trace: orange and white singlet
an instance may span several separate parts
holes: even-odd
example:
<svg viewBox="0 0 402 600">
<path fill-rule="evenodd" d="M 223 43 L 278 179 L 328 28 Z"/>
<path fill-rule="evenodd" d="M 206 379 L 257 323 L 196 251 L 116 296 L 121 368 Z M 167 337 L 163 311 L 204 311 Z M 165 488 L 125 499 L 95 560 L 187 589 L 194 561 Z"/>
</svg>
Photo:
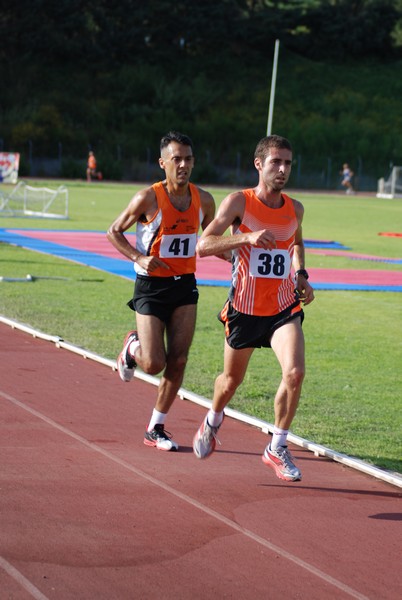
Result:
<svg viewBox="0 0 402 600">
<path fill-rule="evenodd" d="M 169 277 L 195 273 L 196 267 L 196 247 L 198 231 L 203 218 L 198 188 L 194 184 L 188 183 L 191 196 L 191 203 L 187 211 L 179 211 L 172 204 L 161 181 L 152 186 L 155 192 L 158 206 L 157 210 L 150 221 L 143 223 L 138 220 L 136 230 L 136 248 L 143 254 L 149 256 L 156 256 L 161 258 L 171 269 L 159 268 L 152 272 L 152 277 Z M 137 274 L 147 276 L 147 272 L 134 262 L 134 267 Z"/>
<path fill-rule="evenodd" d="M 273 316 L 283 311 L 295 302 L 295 286 L 291 273 L 291 268 L 294 249 L 295 235 L 298 227 L 298 223 L 292 200 L 286 195 L 282 194 L 284 203 L 282 207 L 273 209 L 267 206 L 256 196 L 253 189 L 247 189 L 242 191 L 245 197 L 245 209 L 241 224 L 234 227 L 233 233 L 244 233 L 266 229 L 272 232 L 275 237 L 277 248 L 270 250 L 248 246 L 242 247 L 233 251 L 232 283 L 230 298 L 234 309 L 245 314 L 260 316 Z"/>
</svg>

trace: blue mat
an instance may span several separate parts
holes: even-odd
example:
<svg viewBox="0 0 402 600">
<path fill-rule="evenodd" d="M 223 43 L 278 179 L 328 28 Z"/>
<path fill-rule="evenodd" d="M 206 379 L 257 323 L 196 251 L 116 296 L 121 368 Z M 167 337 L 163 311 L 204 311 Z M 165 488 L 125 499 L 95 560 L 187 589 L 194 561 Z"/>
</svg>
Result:
<svg viewBox="0 0 402 600">
<path fill-rule="evenodd" d="M 136 276 L 131 262 L 127 260 L 112 258 L 95 253 L 84 251 L 67 246 L 47 241 L 29 237 L 0 228 L 0 241 L 20 247 L 61 258 L 134 281 Z M 314 281 L 314 290 L 337 290 L 402 292 L 402 286 L 370 285 L 339 283 L 322 283 Z M 305 247 L 340 249 L 350 249 L 337 242 L 314 240 L 305 240 Z M 231 282 L 219 280 L 197 278 L 197 284 L 207 286 L 228 287 Z M 83 230 L 76 233 L 85 233 Z"/>
</svg>

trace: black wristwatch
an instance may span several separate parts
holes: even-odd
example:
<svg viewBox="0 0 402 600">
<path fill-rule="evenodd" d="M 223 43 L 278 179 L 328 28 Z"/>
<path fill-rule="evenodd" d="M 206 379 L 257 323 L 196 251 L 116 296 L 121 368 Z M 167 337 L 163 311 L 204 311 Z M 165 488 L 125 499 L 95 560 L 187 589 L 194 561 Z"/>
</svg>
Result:
<svg viewBox="0 0 402 600">
<path fill-rule="evenodd" d="M 301 275 L 307 280 L 309 279 L 309 275 L 307 271 L 304 269 L 299 269 L 301 270 L 297 270 L 295 274 L 297 275 Z"/>
</svg>

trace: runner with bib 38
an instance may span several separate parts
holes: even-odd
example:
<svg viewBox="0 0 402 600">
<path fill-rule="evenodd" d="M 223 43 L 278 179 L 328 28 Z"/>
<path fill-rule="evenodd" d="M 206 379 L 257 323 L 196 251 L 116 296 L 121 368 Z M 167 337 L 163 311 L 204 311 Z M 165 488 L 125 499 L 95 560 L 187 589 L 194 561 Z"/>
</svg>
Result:
<svg viewBox="0 0 402 600">
<path fill-rule="evenodd" d="M 254 164 L 259 176 L 258 185 L 254 188 L 231 193 L 222 202 L 214 220 L 207 226 L 198 243 L 197 252 L 202 257 L 232 251 L 232 283 L 228 299 L 218 317 L 225 327 L 224 371 L 216 378 L 212 406 L 193 439 L 193 450 L 198 458 L 207 458 L 215 450 L 217 432 L 223 421 L 225 408 L 244 379 L 254 348 L 271 347 L 281 367 L 282 378 L 274 400 L 275 426 L 271 443 L 267 445 L 262 458 L 264 463 L 272 467 L 279 478 L 291 481 L 301 480 L 301 473 L 294 463 L 287 446 L 287 435 L 298 405 L 305 371 L 304 340 L 302 326 L 304 315 L 302 307 L 313 301 L 314 296 L 305 267 L 305 253 L 302 235 L 303 205 L 283 192 L 291 171 L 292 149 L 287 139 L 274 135 L 261 139 L 255 150 Z M 230 235 L 223 235 L 230 228 Z"/>
</svg>

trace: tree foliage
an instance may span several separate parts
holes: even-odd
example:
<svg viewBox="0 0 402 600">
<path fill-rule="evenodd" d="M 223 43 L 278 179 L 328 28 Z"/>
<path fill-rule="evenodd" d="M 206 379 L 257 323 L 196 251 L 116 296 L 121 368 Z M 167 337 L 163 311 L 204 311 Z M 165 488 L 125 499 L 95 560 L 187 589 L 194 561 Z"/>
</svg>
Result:
<svg viewBox="0 0 402 600">
<path fill-rule="evenodd" d="M 224 162 L 250 153 L 258 137 L 264 135 L 267 98 L 275 38 L 281 40 L 281 58 L 275 114 L 275 125 L 305 152 L 314 153 L 344 152 L 350 128 L 367 160 L 372 161 L 370 145 L 376 134 L 387 132 L 383 143 L 391 153 L 391 159 L 402 155 L 401 144 L 395 132 L 400 123 L 397 108 L 392 128 L 384 126 L 384 105 L 389 111 L 397 102 L 397 80 L 380 85 L 374 99 L 372 85 L 356 91 L 353 79 L 345 80 L 344 74 L 367 68 L 368 79 L 381 78 L 381 68 L 400 67 L 402 55 L 402 0 L 214 0 L 190 4 L 181 0 L 151 0 L 147 3 L 127 0 L 111 3 L 107 0 L 20 0 L 5 5 L 0 12 L 0 74 L 2 85 L 0 100 L 0 140 L 4 148 L 26 152 L 28 142 L 37 154 L 54 156 L 58 147 L 71 156 L 85 156 L 88 147 L 96 146 L 106 153 L 118 148 L 124 158 L 149 159 L 149 148 L 156 152 L 160 135 L 170 127 L 185 130 L 193 136 L 202 155 Z"/>
<path fill-rule="evenodd" d="M 301 23 L 303 32 L 299 40 L 301 49 L 309 56 L 314 57 L 326 58 L 341 60 L 355 60 L 362 57 L 374 56 L 386 59 L 394 55 L 394 43 L 392 33 L 400 15 L 400 11 L 394 0 L 325 0 L 304 13 Z"/>
</svg>

